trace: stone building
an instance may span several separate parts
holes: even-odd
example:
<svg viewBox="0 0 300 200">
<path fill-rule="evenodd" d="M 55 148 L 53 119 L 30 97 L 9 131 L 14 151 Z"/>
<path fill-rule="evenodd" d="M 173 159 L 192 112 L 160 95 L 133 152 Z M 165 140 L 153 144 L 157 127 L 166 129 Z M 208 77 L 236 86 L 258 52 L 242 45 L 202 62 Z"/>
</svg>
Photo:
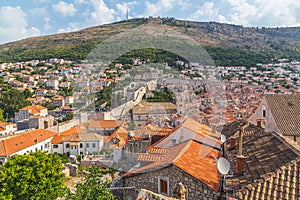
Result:
<svg viewBox="0 0 300 200">
<path fill-rule="evenodd" d="M 48 128 L 53 126 L 54 122 L 55 121 L 53 116 L 52 116 L 49 115 L 44 117 L 40 116 L 31 116 L 27 119 L 22 120 L 17 122 L 17 130 L 34 129 L 48 129 Z"/>
<path fill-rule="evenodd" d="M 236 121 L 225 126 L 222 133 L 227 136 L 227 151 L 226 155 L 229 159 L 231 164 L 231 170 L 226 180 L 226 194 L 231 197 L 242 200 L 259 199 L 297 200 L 300 198 L 300 147 L 294 142 L 273 132 L 266 132 L 261 128 L 249 123 L 245 121 Z"/>
<path fill-rule="evenodd" d="M 134 186 L 138 189 L 146 189 L 169 197 L 180 198 L 176 192 L 176 185 L 182 183 L 186 189 L 186 199 L 196 200 L 203 199 L 217 199 L 219 194 L 220 184 L 220 177 L 216 166 L 216 162 L 215 158 L 219 158 L 221 154 L 219 150 L 213 148 L 193 140 L 189 140 L 168 149 L 161 149 L 159 154 L 156 147 L 153 151 L 150 148 L 148 154 L 143 154 L 139 157 L 140 161 L 149 163 L 136 169 L 131 170 L 127 173 L 123 175 L 122 180 L 123 186 Z"/>
<path fill-rule="evenodd" d="M 254 124 L 261 126 L 263 124 L 267 132 L 274 132 L 290 139 L 296 141 L 300 144 L 300 116 L 299 112 L 300 108 L 300 94 L 265 94 L 259 106 L 253 115 L 250 120 Z"/>
<path fill-rule="evenodd" d="M 159 126 L 164 124 L 165 119 L 169 117 L 172 115 L 177 113 L 177 109 L 176 105 L 170 102 L 141 102 L 133 108 L 132 113 L 132 118 L 135 123 L 137 126 L 141 126 L 145 125 L 147 121 L 151 120 L 156 122 Z"/>
</svg>

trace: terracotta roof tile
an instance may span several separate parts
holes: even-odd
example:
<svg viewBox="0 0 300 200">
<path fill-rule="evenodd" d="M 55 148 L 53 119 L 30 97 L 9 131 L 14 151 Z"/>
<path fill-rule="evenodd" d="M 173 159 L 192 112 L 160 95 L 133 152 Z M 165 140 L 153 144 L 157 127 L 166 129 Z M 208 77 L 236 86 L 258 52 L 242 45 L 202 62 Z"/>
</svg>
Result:
<svg viewBox="0 0 300 200">
<path fill-rule="evenodd" d="M 39 114 L 41 110 L 46 109 L 48 109 L 44 107 L 39 105 L 30 105 L 32 106 L 27 106 L 19 110 L 27 110 L 34 114 Z"/>
<path fill-rule="evenodd" d="M 13 154 L 19 151 L 29 147 L 37 143 L 36 142 L 36 141 L 40 142 L 52 137 L 57 134 L 54 132 L 42 129 L 38 129 L 36 130 L 35 130 L 10 137 L 0 140 L 0 156 L 8 156 Z"/>
<path fill-rule="evenodd" d="M 216 146 L 214 147 L 219 148 L 221 147 L 221 143 L 219 139 L 216 138 L 218 138 L 220 134 L 218 133 L 213 133 L 211 129 L 207 126 L 196 121 L 192 118 L 189 117 L 180 125 L 175 128 L 174 131 L 154 144 L 153 145 L 153 146 L 158 147 L 163 147 L 165 148 L 173 146 L 175 144 L 171 141 L 176 138 L 177 139 L 179 143 L 186 141 L 190 139 L 193 139 L 211 146 Z"/>
<path fill-rule="evenodd" d="M 157 161 L 147 165 L 131 171 L 123 175 L 124 177 L 133 175 L 141 173 L 145 173 L 158 170 L 168 166 L 174 165 L 185 172 L 199 180 L 211 188 L 215 191 L 219 190 L 220 177 L 217 169 L 215 159 L 220 157 L 220 152 L 217 150 L 193 140 L 190 140 L 177 145 L 169 149 L 169 152 L 160 155 L 162 159 L 158 159 L 154 153 L 153 157 L 148 156 L 149 159 L 157 159 Z M 145 154 L 142 155 L 145 156 Z"/>
<path fill-rule="evenodd" d="M 139 154 L 138 155 L 137 161 L 138 159 L 138 161 L 149 162 L 157 162 L 157 161 L 162 159 L 166 157 L 163 155 L 157 154 L 153 154 L 141 153 Z"/>
<path fill-rule="evenodd" d="M 0 125 L 1 127 L 11 125 L 11 123 L 5 122 L 0 122 Z"/>
<path fill-rule="evenodd" d="M 88 127 L 91 128 L 103 128 L 101 129 L 110 128 L 116 128 L 122 125 L 123 121 L 117 120 L 91 120 L 89 123 Z"/>
</svg>

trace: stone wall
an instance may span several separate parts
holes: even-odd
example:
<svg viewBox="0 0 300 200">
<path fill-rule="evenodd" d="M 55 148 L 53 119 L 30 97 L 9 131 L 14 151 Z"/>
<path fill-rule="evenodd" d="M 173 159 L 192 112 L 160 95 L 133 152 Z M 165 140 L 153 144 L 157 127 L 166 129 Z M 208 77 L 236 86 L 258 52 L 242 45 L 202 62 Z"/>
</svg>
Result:
<svg viewBox="0 0 300 200">
<path fill-rule="evenodd" d="M 128 186 L 133 186 L 139 189 L 146 189 L 154 192 L 159 194 L 158 187 L 158 177 L 168 180 L 169 184 L 169 192 L 168 196 L 170 197 L 179 198 L 179 196 L 175 194 L 176 185 L 181 182 L 187 190 L 186 200 L 214 200 L 218 198 L 218 193 L 214 191 L 206 185 L 197 179 L 186 173 L 177 167 L 172 165 L 152 172 L 143 173 L 130 176 L 126 177 L 123 177 L 123 186 L 127 187 Z"/>
</svg>

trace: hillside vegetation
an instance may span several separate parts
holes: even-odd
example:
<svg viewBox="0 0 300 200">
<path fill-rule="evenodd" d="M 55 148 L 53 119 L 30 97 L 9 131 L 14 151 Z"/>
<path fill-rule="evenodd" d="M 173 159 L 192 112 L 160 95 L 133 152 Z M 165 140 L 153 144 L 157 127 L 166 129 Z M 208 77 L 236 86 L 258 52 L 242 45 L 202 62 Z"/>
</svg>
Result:
<svg viewBox="0 0 300 200">
<path fill-rule="evenodd" d="M 74 60 L 78 61 L 84 59 L 90 51 L 104 40 L 111 36 L 132 28 L 136 28 L 140 25 L 164 26 L 189 36 L 201 44 L 208 52 L 215 61 L 217 65 L 244 65 L 248 66 L 257 63 L 262 63 L 269 62 L 273 59 L 283 58 L 296 59 L 300 59 L 300 28 L 264 28 L 248 27 L 212 22 L 199 22 L 183 21 L 172 18 L 143 18 L 139 19 L 135 19 L 99 26 L 92 27 L 78 31 L 67 33 L 39 37 L 35 37 L 0 45 L 0 62 L 5 62 L 22 61 L 36 59 L 47 59 L 55 57 Z M 147 48 L 147 53 L 139 51 L 133 55 L 138 56 L 157 56 L 161 57 L 161 53 L 157 53 L 157 49 L 152 51 Z M 160 58 L 151 58 L 155 60 L 160 60 Z M 129 53 L 126 57 L 133 54 Z"/>
</svg>

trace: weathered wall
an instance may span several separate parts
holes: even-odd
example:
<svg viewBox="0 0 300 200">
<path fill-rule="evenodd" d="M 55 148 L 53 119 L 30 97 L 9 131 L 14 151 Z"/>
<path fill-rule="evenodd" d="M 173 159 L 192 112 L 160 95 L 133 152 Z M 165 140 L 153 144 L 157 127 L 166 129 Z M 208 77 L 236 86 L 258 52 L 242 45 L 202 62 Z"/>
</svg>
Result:
<svg viewBox="0 0 300 200">
<path fill-rule="evenodd" d="M 158 193 L 158 178 L 160 177 L 169 180 L 169 197 L 179 198 L 174 193 L 177 184 L 181 182 L 187 190 L 187 200 L 214 200 L 218 198 L 217 193 L 197 179 L 186 173 L 175 166 L 169 166 L 169 167 L 161 169 L 155 171 L 136 175 L 123 178 L 123 183 L 125 187 L 132 186 L 136 187 L 138 189 L 146 189 Z"/>
</svg>

